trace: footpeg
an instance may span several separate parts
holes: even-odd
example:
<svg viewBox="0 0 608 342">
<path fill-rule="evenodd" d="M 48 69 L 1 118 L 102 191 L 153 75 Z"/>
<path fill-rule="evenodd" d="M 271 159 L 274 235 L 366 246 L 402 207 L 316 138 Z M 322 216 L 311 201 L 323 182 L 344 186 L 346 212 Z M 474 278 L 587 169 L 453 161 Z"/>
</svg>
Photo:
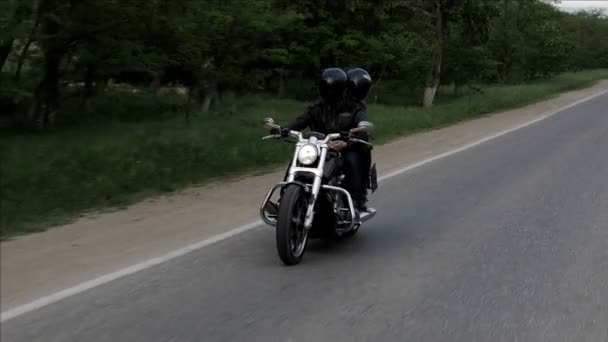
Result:
<svg viewBox="0 0 608 342">
<path fill-rule="evenodd" d="M 377 210 L 373 208 L 369 208 L 365 211 L 363 211 L 359 213 L 359 223 L 363 223 L 370 220 L 371 219 L 376 215 Z"/>
</svg>

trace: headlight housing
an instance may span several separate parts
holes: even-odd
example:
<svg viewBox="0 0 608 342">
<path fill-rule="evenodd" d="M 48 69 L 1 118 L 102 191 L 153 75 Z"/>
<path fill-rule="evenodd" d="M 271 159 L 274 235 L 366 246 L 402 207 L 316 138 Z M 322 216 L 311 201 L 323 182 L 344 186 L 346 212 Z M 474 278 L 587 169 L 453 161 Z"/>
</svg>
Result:
<svg viewBox="0 0 608 342">
<path fill-rule="evenodd" d="M 316 146 L 312 145 L 308 144 L 310 145 L 306 145 L 302 146 L 298 153 L 298 160 L 301 164 L 306 165 L 310 165 L 314 163 L 317 159 L 318 157 L 318 150 Z"/>
</svg>

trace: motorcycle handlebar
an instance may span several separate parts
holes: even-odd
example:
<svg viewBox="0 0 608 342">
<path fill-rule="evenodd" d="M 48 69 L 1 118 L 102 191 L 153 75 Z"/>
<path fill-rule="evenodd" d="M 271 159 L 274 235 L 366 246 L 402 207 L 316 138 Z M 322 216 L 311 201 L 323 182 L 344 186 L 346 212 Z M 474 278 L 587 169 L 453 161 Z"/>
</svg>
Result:
<svg viewBox="0 0 608 342">
<path fill-rule="evenodd" d="M 340 138 L 342 135 L 339 133 L 334 133 L 326 136 L 326 138 L 318 142 L 322 144 L 326 144 L 333 140 Z M 370 146 L 374 146 L 370 143 L 361 139 L 350 137 L 349 136 L 348 140 L 354 142 L 363 144 L 372 147 Z M 302 137 L 302 133 L 297 131 L 291 131 L 290 136 L 298 138 L 300 142 L 307 141 Z M 272 134 L 274 135 L 269 135 L 262 138 L 262 140 L 275 139 L 280 139 L 285 137 L 279 134 Z"/>
<path fill-rule="evenodd" d="M 371 127 L 371 124 L 365 124 L 349 130 L 348 132 L 351 134 L 359 133 L 368 131 L 368 127 Z M 325 144 L 329 142 L 338 138 L 343 137 L 342 133 L 333 133 L 327 135 L 325 139 L 321 140 L 320 143 Z M 272 130 L 276 130 L 280 131 L 282 127 L 279 125 L 275 124 L 273 120 L 268 117 L 265 121 L 265 126 Z M 361 143 L 369 146 L 373 146 L 369 142 L 350 136 L 344 136 L 346 138 L 350 141 Z M 296 137 L 300 142 L 304 141 L 302 133 L 298 131 L 290 131 L 288 136 Z M 275 138 L 285 138 L 280 134 L 271 134 L 273 135 L 266 136 L 261 139 L 265 140 Z"/>
</svg>

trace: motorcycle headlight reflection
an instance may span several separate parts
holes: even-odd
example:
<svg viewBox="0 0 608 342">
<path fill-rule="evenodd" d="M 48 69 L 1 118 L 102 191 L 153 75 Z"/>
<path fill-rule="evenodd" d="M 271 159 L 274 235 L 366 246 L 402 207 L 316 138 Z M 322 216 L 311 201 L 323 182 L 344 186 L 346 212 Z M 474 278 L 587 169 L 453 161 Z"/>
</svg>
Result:
<svg viewBox="0 0 608 342">
<path fill-rule="evenodd" d="M 305 145 L 299 150 L 298 155 L 298 160 L 301 164 L 306 165 L 310 165 L 314 163 L 318 157 L 318 151 L 315 145 Z"/>
</svg>

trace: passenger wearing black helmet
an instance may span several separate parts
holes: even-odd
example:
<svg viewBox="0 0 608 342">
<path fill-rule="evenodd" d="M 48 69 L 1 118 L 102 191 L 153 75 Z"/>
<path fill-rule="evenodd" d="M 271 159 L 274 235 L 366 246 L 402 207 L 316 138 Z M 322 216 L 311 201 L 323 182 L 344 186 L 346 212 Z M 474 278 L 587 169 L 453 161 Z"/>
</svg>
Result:
<svg viewBox="0 0 608 342">
<path fill-rule="evenodd" d="M 360 211 L 366 211 L 367 193 L 369 177 L 369 172 L 371 165 L 371 149 L 364 145 L 354 143 L 344 155 L 345 165 L 353 165 L 345 168 L 345 186 L 352 195 L 357 206 Z M 368 72 L 360 68 L 356 68 L 347 71 L 347 85 L 345 95 L 340 112 L 354 113 L 356 120 L 355 126 L 361 121 L 367 121 L 367 107 L 365 101 L 371 87 L 372 79 Z M 369 136 L 364 136 L 363 140 L 369 140 Z"/>
<path fill-rule="evenodd" d="M 283 129 L 282 133 L 286 135 L 291 130 L 301 131 L 306 128 L 325 134 L 347 131 L 358 126 L 361 121 L 368 121 L 367 109 L 364 101 L 371 85 L 371 78 L 365 70 L 359 68 L 351 70 L 347 74 L 341 68 L 331 68 L 323 70 L 319 84 L 319 98 L 309 107 L 305 113 L 297 118 Z M 369 148 L 360 144 L 349 145 L 346 141 L 335 140 L 330 147 L 337 151 L 341 151 L 343 155 L 345 175 L 344 186 L 351 194 L 358 210 L 363 211 L 367 210 L 366 206 L 367 198 L 367 184 L 371 160 L 371 152 Z M 363 137 L 366 141 L 369 137 Z"/>
<path fill-rule="evenodd" d="M 371 87 L 372 80 L 371 77 L 367 71 L 361 68 L 356 68 L 348 71 L 347 74 L 347 100 L 358 101 L 364 101 L 368 94 Z"/>
</svg>

